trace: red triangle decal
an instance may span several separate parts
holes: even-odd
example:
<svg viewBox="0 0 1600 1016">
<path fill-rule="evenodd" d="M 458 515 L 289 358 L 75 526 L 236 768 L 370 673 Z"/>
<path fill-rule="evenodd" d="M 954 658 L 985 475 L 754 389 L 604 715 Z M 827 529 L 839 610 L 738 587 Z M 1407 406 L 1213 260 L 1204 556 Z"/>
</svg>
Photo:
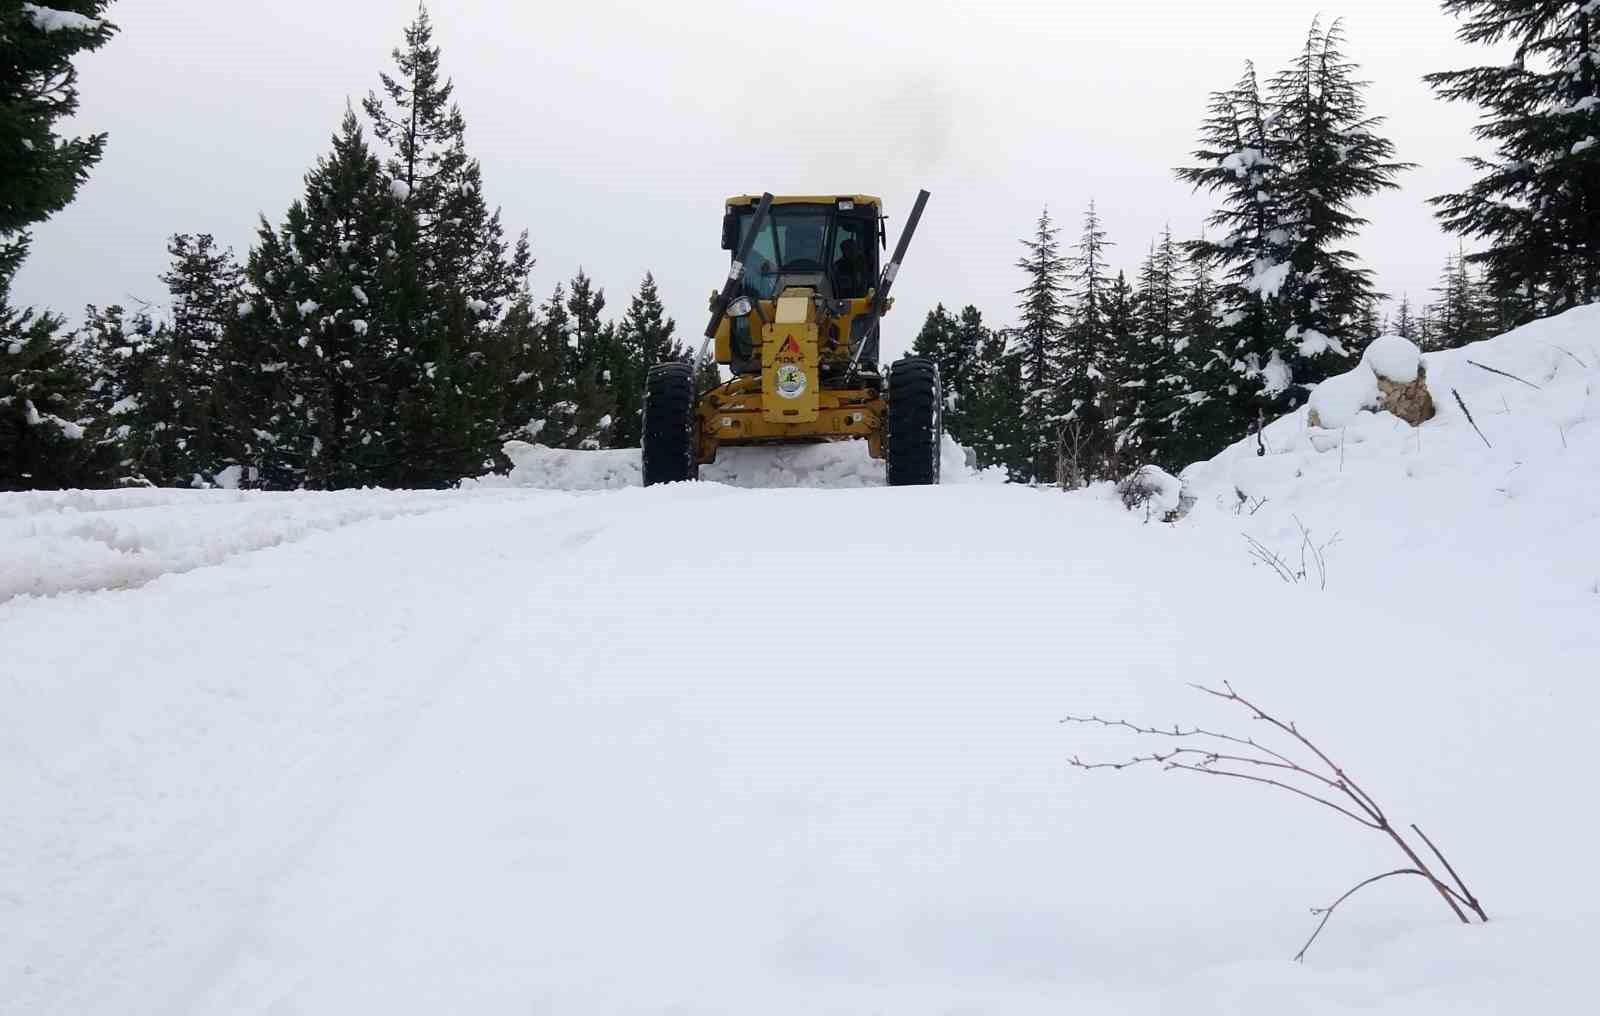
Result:
<svg viewBox="0 0 1600 1016">
<path fill-rule="evenodd" d="M 779 356 L 791 356 L 800 357 L 802 354 L 801 348 L 795 338 L 791 335 L 786 340 L 784 344 L 780 349 Z"/>
</svg>

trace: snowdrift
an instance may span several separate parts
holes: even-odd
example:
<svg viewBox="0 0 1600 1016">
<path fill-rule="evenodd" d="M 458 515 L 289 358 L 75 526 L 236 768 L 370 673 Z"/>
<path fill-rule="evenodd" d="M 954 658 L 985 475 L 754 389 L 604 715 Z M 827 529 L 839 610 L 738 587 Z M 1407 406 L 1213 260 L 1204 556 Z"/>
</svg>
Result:
<svg viewBox="0 0 1600 1016">
<path fill-rule="evenodd" d="M 435 491 L 248 492 L 217 490 L 136 489 L 107 491 L 32 492 L 0 496 L 0 603 L 15 596 L 133 588 L 164 576 L 216 565 L 243 555 L 363 523 L 429 513 L 460 505 L 462 495 Z"/>
<path fill-rule="evenodd" d="M 1600 307 L 1584 307 L 1460 349 L 1422 354 L 1398 337 L 1381 339 L 1356 369 L 1317 388 L 1308 406 L 1265 427 L 1260 444 L 1251 437 L 1182 472 L 1186 495 L 1197 499 L 1188 525 L 1240 529 L 1297 560 L 1303 523 L 1317 543 L 1339 537 L 1334 569 L 1417 590 L 1421 594 L 1489 605 L 1519 586 L 1541 599 L 1581 592 L 1600 593 Z M 1378 377 L 1399 384 L 1415 378 L 1419 362 L 1437 414 L 1417 427 L 1375 408 Z M 1496 589 L 1466 579 L 1464 573 L 1490 561 L 1503 579 Z"/>
<path fill-rule="evenodd" d="M 740 447 L 720 449 L 716 463 L 701 467 L 700 481 L 752 488 L 852 488 L 885 486 L 885 464 L 871 458 L 863 441 L 850 441 L 785 447 Z M 554 490 L 609 490 L 642 485 L 640 454 L 635 449 L 594 451 L 563 450 L 522 442 L 509 442 L 504 449 L 514 466 L 508 477 L 490 477 L 480 481 L 489 486 L 504 484 L 517 487 Z M 968 467 L 965 452 L 946 435 L 942 447 L 942 483 L 1004 482 L 1003 470 L 975 471 Z"/>
</svg>

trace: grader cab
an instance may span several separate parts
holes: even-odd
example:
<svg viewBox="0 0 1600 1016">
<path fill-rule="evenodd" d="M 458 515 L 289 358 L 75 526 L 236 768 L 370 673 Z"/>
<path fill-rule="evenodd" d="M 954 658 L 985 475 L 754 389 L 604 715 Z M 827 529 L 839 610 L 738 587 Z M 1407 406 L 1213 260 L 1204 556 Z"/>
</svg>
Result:
<svg viewBox="0 0 1600 1016">
<path fill-rule="evenodd" d="M 920 191 L 888 265 L 880 268 L 878 254 L 887 241 L 881 200 L 871 196 L 733 197 L 726 202 L 721 246 L 734 254 L 724 288 L 713 293 L 701 362 L 714 347 L 715 362 L 729 368 L 732 379 L 700 392 L 694 364 L 675 362 L 654 366 L 646 380 L 642 448 L 645 485 L 695 479 L 700 465 L 713 462 L 722 446 L 776 445 L 864 439 L 873 458 L 884 460 L 890 486 L 938 484 L 943 396 L 936 364 L 926 358 L 904 357 L 884 372 L 879 364 L 880 320 L 893 304 L 890 292 L 929 195 Z"/>
</svg>

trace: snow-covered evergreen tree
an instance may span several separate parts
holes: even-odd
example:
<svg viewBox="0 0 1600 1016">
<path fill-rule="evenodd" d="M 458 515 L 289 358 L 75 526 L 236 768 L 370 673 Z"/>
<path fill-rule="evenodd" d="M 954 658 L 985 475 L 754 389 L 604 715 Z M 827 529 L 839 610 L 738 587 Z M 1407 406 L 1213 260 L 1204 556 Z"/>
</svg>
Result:
<svg viewBox="0 0 1600 1016">
<path fill-rule="evenodd" d="M 1311 386 L 1348 367 L 1365 340 L 1363 324 L 1375 299 L 1370 273 L 1343 244 L 1365 223 L 1353 210 L 1357 200 L 1394 187 L 1394 177 L 1408 166 L 1393 160 L 1393 145 L 1376 132 L 1384 120 L 1367 113 L 1356 66 L 1343 55 L 1340 25 L 1324 30 L 1314 23 L 1297 59 L 1272 81 L 1271 95 L 1264 95 L 1252 66 L 1232 89 L 1213 94 L 1195 165 L 1178 171 L 1180 178 L 1221 198 L 1222 206 L 1207 220 L 1222 236 L 1193 244 L 1194 251 L 1222 273 L 1215 345 L 1196 345 L 1190 390 L 1174 426 L 1187 432 L 1196 450 L 1208 455 L 1303 403 Z"/>
<path fill-rule="evenodd" d="M 1066 278 L 1071 305 L 1061 359 L 1063 384 L 1066 390 L 1068 419 L 1077 418 L 1092 410 L 1110 353 L 1108 321 L 1111 286 L 1107 249 L 1111 246 L 1095 205 L 1092 201 L 1085 212 L 1082 231 L 1066 263 Z"/>
<path fill-rule="evenodd" d="M 1170 458 L 1171 430 L 1169 419 L 1177 410 L 1188 383 L 1184 357 L 1188 347 L 1183 256 L 1168 227 L 1153 245 L 1140 267 L 1132 317 L 1119 368 L 1120 413 L 1113 434 L 1118 453 L 1128 464 L 1151 462 L 1170 468 L 1178 465 Z"/>
<path fill-rule="evenodd" d="M 1222 237 L 1193 241 L 1189 247 L 1207 271 L 1220 270 L 1213 344 L 1197 347 L 1185 401 L 1173 423 L 1195 447 L 1214 453 L 1240 437 L 1265 408 L 1291 403 L 1293 376 L 1282 352 L 1292 322 L 1282 292 L 1293 262 L 1294 237 L 1285 224 L 1289 213 L 1281 137 L 1274 113 L 1262 93 L 1254 66 L 1250 64 L 1234 87 L 1212 94 L 1195 157 L 1199 165 L 1178 170 L 1178 177 L 1197 188 L 1220 196 L 1220 207 L 1206 220 Z"/>
<path fill-rule="evenodd" d="M 1018 306 L 1019 323 L 1013 334 L 1013 345 L 1009 347 L 1020 355 L 1022 396 L 1021 411 L 1022 441 L 1028 449 L 1024 461 L 1028 463 L 1023 479 L 1033 482 L 1055 479 L 1057 426 L 1070 407 L 1065 404 L 1064 379 L 1064 346 L 1068 305 L 1067 260 L 1061 251 L 1057 229 L 1046 208 L 1042 212 L 1032 235 L 1021 241 L 1027 253 L 1015 265 L 1027 275 L 1027 284 L 1016 293 L 1022 298 Z"/>
<path fill-rule="evenodd" d="M 1403 294 L 1389 327 L 1389 331 L 1414 342 L 1416 341 L 1416 320 L 1410 303 L 1408 294 Z"/>
<path fill-rule="evenodd" d="M 1304 387 L 1346 370 L 1365 348 L 1360 321 L 1379 296 L 1373 286 L 1371 271 L 1360 265 L 1358 254 L 1344 246 L 1368 222 L 1355 212 L 1356 201 L 1399 186 L 1394 179 L 1412 165 L 1395 161 L 1393 144 L 1378 133 L 1385 118 L 1368 114 L 1357 65 L 1344 54 L 1342 24 L 1336 21 L 1325 30 L 1314 21 L 1298 57 L 1272 81 L 1271 98 L 1283 197 L 1279 222 L 1292 239 L 1291 260 L 1283 291 L 1290 343 L 1281 353 L 1296 386 L 1286 392 L 1288 407 L 1298 403 Z"/>
<path fill-rule="evenodd" d="M 1031 482 L 1036 478 L 1038 461 L 1038 430 L 1024 413 L 1028 401 L 1027 374 L 1031 343 L 1015 330 L 992 331 L 983 327 L 975 309 L 971 321 L 981 342 L 980 351 L 966 373 L 966 393 L 961 398 L 963 436 L 956 439 L 973 451 L 982 467 L 1003 466 L 1012 482 Z"/>
<path fill-rule="evenodd" d="M 449 350 L 441 330 L 419 327 L 427 300 L 416 274 L 415 228 L 398 189 L 371 152 L 354 114 L 348 112 L 328 154 L 306 177 L 305 196 L 290 208 L 283 226 L 275 230 L 263 219 L 247 270 L 250 294 L 230 342 L 228 399 L 239 415 L 239 460 L 271 487 L 442 486 L 461 478 L 457 405 L 463 400 L 450 380 Z"/>
<path fill-rule="evenodd" d="M 169 240 L 170 269 L 160 277 L 171 297 L 171 323 L 152 336 L 151 347 L 157 374 L 141 403 L 146 420 L 161 426 L 155 443 L 165 476 L 157 483 L 180 485 L 211 482 L 230 461 L 229 449 L 237 443 L 231 439 L 221 401 L 224 393 L 218 382 L 223 366 L 223 340 L 242 300 L 243 272 L 230 250 L 217 248 L 213 236 L 178 234 Z"/>
<path fill-rule="evenodd" d="M 513 304 L 523 296 L 533 261 L 526 234 L 508 244 L 498 209 L 491 210 L 484 197 L 481 165 L 466 151 L 466 121 L 454 99 L 454 83 L 443 75 L 441 49 L 433 44 L 433 28 L 426 6 L 422 6 L 393 55 L 397 73 L 379 75 L 383 94 L 371 93 L 362 104 L 377 138 L 390 151 L 385 166 L 415 225 L 418 281 L 426 298 L 411 326 L 416 344 L 433 350 L 430 371 L 413 379 L 418 389 L 429 393 L 428 440 L 435 461 L 426 478 L 431 486 L 480 471 L 495 458 L 503 432 L 514 424 L 505 388 L 517 374 L 508 374 L 518 340 L 502 327 Z"/>
<path fill-rule="evenodd" d="M 617 328 L 618 356 L 610 386 L 617 404 L 617 413 L 611 436 L 612 446 L 620 448 L 638 447 L 642 436 L 642 410 L 645 375 L 652 365 L 669 361 L 687 361 L 692 354 L 675 337 L 676 322 L 666 315 L 653 274 L 647 272 Z"/>
<path fill-rule="evenodd" d="M 972 437 L 971 413 L 977 385 L 984 368 L 981 358 L 995 351 L 989 330 L 983 323 L 981 312 L 971 304 L 964 308 L 958 317 L 949 313 L 941 303 L 928 315 L 912 346 L 912 354 L 931 358 L 938 364 L 945 397 L 944 430 L 958 442 L 967 445 Z"/>
<path fill-rule="evenodd" d="M 95 485 L 105 482 L 112 457 L 85 440 L 79 405 L 91 383 L 57 316 L 10 306 L 10 286 L 28 251 L 28 229 L 69 205 L 104 152 L 105 134 L 66 138 L 55 133 L 59 122 L 72 116 L 78 107 L 76 56 L 102 47 L 117 29 L 103 18 L 112 0 L 54 0 L 50 6 L 11 3 L 0 6 L 0 212 L 0 490 Z"/>
<path fill-rule="evenodd" d="M 1429 307 L 1434 329 L 1428 349 L 1456 348 L 1488 337 L 1477 281 L 1473 278 L 1464 249 L 1447 257 L 1438 285 L 1432 290 L 1438 299 Z"/>
<path fill-rule="evenodd" d="M 161 377 L 158 350 L 169 343 L 165 325 L 157 325 L 146 308 L 130 314 L 118 304 L 106 308 L 86 307 L 84 323 L 77 336 L 77 346 L 92 377 L 83 410 L 95 423 L 91 430 L 97 440 L 110 446 L 118 457 L 118 478 L 155 484 L 170 482 L 167 468 L 161 460 L 159 440 L 164 426 L 154 415 L 151 408 L 159 405 Z"/>
<path fill-rule="evenodd" d="M 1463 21 L 1457 36 L 1467 43 L 1495 47 L 1513 44 L 1512 58 L 1465 69 L 1428 74 L 1425 79 L 1443 99 L 1477 104 L 1484 113 L 1473 134 L 1494 147 L 1493 155 L 1467 159 L 1479 176 L 1466 190 L 1432 199 L 1445 228 L 1462 236 L 1485 239 L 1489 246 L 1467 259 L 1485 270 L 1499 329 L 1600 298 L 1600 8 L 1591 0 L 1443 0 L 1443 9 Z"/>
</svg>

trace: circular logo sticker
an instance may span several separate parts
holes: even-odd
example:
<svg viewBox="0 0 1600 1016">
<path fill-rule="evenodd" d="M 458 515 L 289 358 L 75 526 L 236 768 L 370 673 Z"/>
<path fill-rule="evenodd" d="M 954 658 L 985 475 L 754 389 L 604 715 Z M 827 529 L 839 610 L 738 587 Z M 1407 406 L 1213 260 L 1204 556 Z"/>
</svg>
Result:
<svg viewBox="0 0 1600 1016">
<path fill-rule="evenodd" d="M 780 364 L 776 369 L 775 384 L 777 393 L 782 397 L 788 399 L 797 399 L 805 393 L 808 383 L 808 377 L 804 368 L 797 364 Z"/>
</svg>

